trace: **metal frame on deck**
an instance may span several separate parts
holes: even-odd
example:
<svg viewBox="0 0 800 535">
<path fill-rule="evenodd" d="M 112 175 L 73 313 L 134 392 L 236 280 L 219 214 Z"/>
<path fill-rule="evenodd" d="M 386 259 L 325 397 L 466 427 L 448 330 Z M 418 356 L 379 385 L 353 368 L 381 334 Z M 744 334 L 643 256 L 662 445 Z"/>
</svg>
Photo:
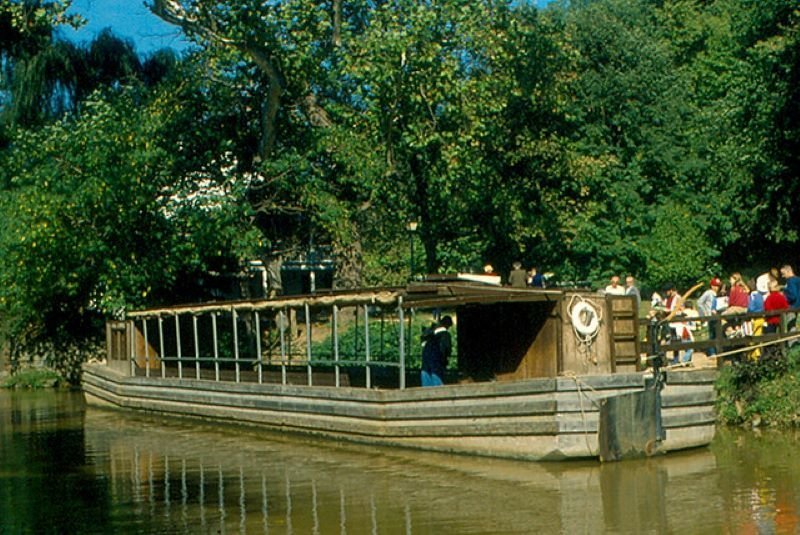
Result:
<svg viewBox="0 0 800 535">
<path fill-rule="evenodd" d="M 440 283 L 415 283 L 403 288 L 381 288 L 326 292 L 310 295 L 250 301 L 185 305 L 129 312 L 132 340 L 128 346 L 131 376 L 137 373 L 136 337 L 137 322 L 141 322 L 144 345 L 144 375 L 151 378 L 153 365 L 159 365 L 162 379 L 177 373 L 177 379 L 184 379 L 184 363 L 194 363 L 194 380 L 208 378 L 213 367 L 213 381 L 231 380 L 238 383 L 255 377 L 259 385 L 269 378 L 265 374 L 280 370 L 280 385 L 298 384 L 291 380 L 298 371 L 305 368 L 305 384 L 314 386 L 316 373 L 324 370 L 333 372 L 331 382 L 337 387 L 343 386 L 342 369 L 364 369 L 363 384 L 366 388 L 374 388 L 377 376 L 372 370 L 379 368 L 394 368 L 398 369 L 397 386 L 406 389 L 406 374 L 416 308 L 438 308 L 477 304 L 556 301 L 562 296 L 562 291 L 513 289 L 455 282 Z M 329 311 L 332 348 L 331 358 L 314 358 L 312 331 L 315 326 L 311 316 L 324 311 Z M 354 308 L 353 324 L 354 340 L 345 349 L 340 333 L 342 314 L 344 308 Z M 384 349 L 385 320 L 396 325 L 397 349 L 387 356 Z M 380 317 L 380 347 L 376 350 L 371 340 L 371 325 L 376 309 Z M 301 312 L 304 317 L 304 345 L 295 349 L 297 317 Z M 192 336 L 184 339 L 181 332 L 181 315 L 192 315 Z M 151 347 L 149 320 L 158 321 L 158 347 Z M 202 332 L 198 322 L 210 316 L 210 332 Z M 163 317 L 174 317 L 174 327 L 165 329 Z M 221 314 L 230 314 L 232 321 L 221 323 L 216 320 Z M 280 348 L 280 360 L 273 359 L 274 345 Z M 164 346 L 173 347 L 173 339 L 176 353 L 168 356 Z M 265 313 L 274 313 L 274 320 L 265 321 Z M 269 343 L 264 343 L 265 332 L 269 337 Z"/>
<path fill-rule="evenodd" d="M 304 365 L 307 385 L 314 386 L 315 370 L 332 369 L 336 388 L 342 386 L 342 367 L 364 368 L 366 388 L 374 387 L 373 367 L 397 367 L 399 388 L 406 389 L 406 316 L 403 297 L 395 294 L 390 301 L 384 294 L 379 300 L 372 296 L 344 300 L 342 306 L 337 302 L 323 306 L 315 302 L 293 303 L 291 307 L 280 301 L 273 307 L 255 306 L 251 303 L 232 303 L 192 308 L 180 307 L 131 313 L 129 321 L 132 333 L 142 332 L 144 344 L 144 376 L 152 377 L 151 360 L 159 363 L 162 378 L 167 378 L 167 367 L 171 368 L 178 379 L 184 379 L 184 363 L 194 363 L 196 381 L 203 378 L 202 369 L 213 370 L 213 381 L 222 381 L 221 364 L 233 367 L 233 381 L 242 383 L 245 366 L 252 366 L 259 384 L 263 383 L 265 369 L 280 368 L 280 384 L 290 384 L 289 370 Z M 387 359 L 374 357 L 370 338 L 371 307 L 380 308 L 381 336 L 384 332 L 385 310 L 394 310 L 398 336 L 398 353 Z M 315 359 L 313 353 L 312 314 L 328 309 L 331 313 L 332 359 Z M 343 307 L 354 307 L 356 339 L 352 355 L 343 359 L 340 334 L 340 314 Z M 271 343 L 269 353 L 265 355 L 262 324 L 264 310 L 275 312 L 276 340 L 280 348 L 280 360 L 276 363 L 272 358 Z M 301 310 L 304 315 L 304 356 L 299 359 L 292 346 L 291 326 Z M 255 328 L 250 332 L 255 352 L 252 358 L 241 353 L 240 324 L 248 324 Z M 222 327 L 217 319 L 220 314 L 230 314 L 231 320 L 227 338 L 232 346 L 221 355 L 220 338 Z M 191 347 L 187 347 L 187 342 L 181 334 L 181 314 L 190 314 L 192 318 Z M 210 355 L 201 349 L 204 341 L 200 334 L 199 322 L 207 315 L 210 319 L 211 331 L 205 342 L 210 345 Z M 137 345 L 133 335 L 128 346 L 131 374 L 136 376 L 138 365 Z M 158 326 L 158 344 L 152 339 L 148 323 L 156 319 Z M 175 326 L 165 333 L 163 316 L 173 316 Z M 166 341 L 174 339 L 175 352 L 172 356 L 165 353 Z M 357 342 L 363 335 L 363 345 Z"/>
</svg>

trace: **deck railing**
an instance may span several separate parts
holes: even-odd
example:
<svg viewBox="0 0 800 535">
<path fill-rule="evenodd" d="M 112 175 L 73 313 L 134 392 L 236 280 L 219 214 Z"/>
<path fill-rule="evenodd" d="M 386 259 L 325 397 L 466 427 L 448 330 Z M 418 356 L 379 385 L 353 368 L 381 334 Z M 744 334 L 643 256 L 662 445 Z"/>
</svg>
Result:
<svg viewBox="0 0 800 535">
<path fill-rule="evenodd" d="M 414 326 L 414 311 L 404 307 L 402 294 L 385 292 L 348 298 L 347 301 L 324 299 L 248 302 L 148 310 L 130 313 L 126 322 L 109 323 L 108 332 L 109 360 L 129 361 L 129 374 L 163 378 L 229 380 L 245 382 L 344 386 L 356 382 L 368 388 L 379 385 L 406 389 L 407 361 L 411 347 L 411 333 Z M 321 326 L 330 330 L 322 339 L 313 331 Z M 342 338 L 342 323 L 346 323 L 348 348 Z M 128 345 L 124 348 L 118 347 L 123 340 Z"/>
</svg>

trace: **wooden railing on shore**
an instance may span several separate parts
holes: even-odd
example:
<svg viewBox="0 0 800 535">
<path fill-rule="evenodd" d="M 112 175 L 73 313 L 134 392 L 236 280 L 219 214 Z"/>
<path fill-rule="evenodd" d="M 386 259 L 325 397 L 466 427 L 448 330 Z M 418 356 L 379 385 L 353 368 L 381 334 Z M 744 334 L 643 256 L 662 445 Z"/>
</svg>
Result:
<svg viewBox="0 0 800 535">
<path fill-rule="evenodd" d="M 640 331 L 645 330 L 644 346 L 651 357 L 657 354 L 667 354 L 678 351 L 695 350 L 719 357 L 717 365 L 723 364 L 723 357 L 740 358 L 752 351 L 765 347 L 776 347 L 780 354 L 785 356 L 786 341 L 795 338 L 792 323 L 800 310 L 786 310 L 765 312 L 703 316 L 685 316 L 677 315 L 668 321 L 663 319 L 643 319 L 639 321 Z M 698 333 L 706 333 L 707 339 L 690 341 L 675 341 L 669 339 L 670 325 L 678 325 L 692 322 L 695 326 L 694 337 L 698 338 Z M 768 325 L 767 318 L 779 317 L 775 332 L 764 333 L 762 329 Z M 732 336 L 725 334 L 729 326 L 736 335 Z"/>
</svg>

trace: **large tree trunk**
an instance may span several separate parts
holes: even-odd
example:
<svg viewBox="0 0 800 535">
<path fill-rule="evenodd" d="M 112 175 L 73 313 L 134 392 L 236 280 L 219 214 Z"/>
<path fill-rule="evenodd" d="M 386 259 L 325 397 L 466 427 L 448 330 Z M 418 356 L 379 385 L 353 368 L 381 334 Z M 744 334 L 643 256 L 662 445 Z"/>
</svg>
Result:
<svg viewBox="0 0 800 535">
<path fill-rule="evenodd" d="M 243 48 L 267 77 L 269 86 L 267 92 L 266 99 L 261 108 L 261 136 L 259 146 L 259 156 L 263 162 L 267 160 L 274 150 L 277 137 L 277 116 L 281 104 L 280 100 L 283 92 L 284 84 L 283 78 L 274 64 L 269 58 L 265 51 L 248 46 Z"/>
<path fill-rule="evenodd" d="M 361 239 L 357 236 L 347 243 L 334 242 L 334 255 L 336 259 L 336 278 L 334 282 L 334 288 L 354 288 L 362 286 L 362 274 L 363 260 Z"/>
<path fill-rule="evenodd" d="M 209 41 L 234 48 L 247 55 L 264 74 L 268 81 L 268 86 L 266 98 L 261 108 L 260 115 L 261 134 L 259 144 L 259 156 L 262 161 L 267 159 L 274 149 L 276 140 L 276 124 L 278 112 L 281 104 L 280 100 L 284 90 L 284 81 L 279 69 L 269 51 L 253 43 L 235 41 L 227 38 L 216 31 L 218 27 L 217 21 L 212 14 L 201 20 L 196 13 L 187 12 L 179 2 L 172 0 L 153 0 L 149 6 L 152 12 L 161 19 L 171 24 L 178 26 L 188 33 L 193 33 L 201 36 Z"/>
<path fill-rule="evenodd" d="M 415 206 L 419 215 L 420 229 L 420 238 L 423 244 L 425 252 L 425 264 L 427 273 L 432 274 L 438 272 L 436 224 L 430 208 L 430 199 L 425 167 L 422 156 L 414 153 L 408 160 L 412 182 L 411 186 L 413 194 L 410 200 L 411 204 Z"/>
</svg>

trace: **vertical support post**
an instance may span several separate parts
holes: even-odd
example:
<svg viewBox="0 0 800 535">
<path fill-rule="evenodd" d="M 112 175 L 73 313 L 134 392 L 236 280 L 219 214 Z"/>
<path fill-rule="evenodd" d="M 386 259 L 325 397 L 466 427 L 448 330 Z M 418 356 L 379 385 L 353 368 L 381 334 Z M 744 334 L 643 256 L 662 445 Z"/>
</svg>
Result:
<svg viewBox="0 0 800 535">
<path fill-rule="evenodd" d="M 339 310 L 337 305 L 333 305 L 332 326 L 333 348 L 334 352 L 335 370 L 335 386 L 340 388 L 340 367 L 338 363 L 339 361 L 339 350 L 338 327 L 338 312 Z"/>
<path fill-rule="evenodd" d="M 232 308 L 232 316 L 233 338 L 234 350 L 235 372 L 235 382 L 240 383 L 240 371 L 239 354 L 238 331 L 237 322 L 238 316 L 235 308 Z"/>
<path fill-rule="evenodd" d="M 385 342 L 384 338 L 385 324 L 385 311 L 383 307 L 379 307 L 380 321 L 379 344 L 379 361 L 385 361 Z"/>
<path fill-rule="evenodd" d="M 404 317 L 403 300 L 402 296 L 398 296 L 398 301 L 399 336 L 399 344 L 398 348 L 399 352 L 399 387 L 401 390 L 406 388 L 405 357 L 405 337 L 404 328 L 405 330 Z"/>
<path fill-rule="evenodd" d="M 311 336 L 311 328 L 310 308 L 307 302 L 304 305 L 306 333 L 306 347 L 307 369 L 307 381 L 309 386 L 312 386 L 313 381 L 312 378 L 312 365 L 311 363 L 312 359 Z"/>
<path fill-rule="evenodd" d="M 199 345 L 198 326 L 197 315 L 193 314 L 192 316 L 193 326 L 193 335 L 195 354 L 195 363 L 196 379 L 199 380 L 200 378 L 200 356 Z"/>
<path fill-rule="evenodd" d="M 371 358 L 370 351 L 370 342 L 369 319 L 368 305 L 366 303 L 363 307 L 364 311 L 364 318 L 365 326 L 364 330 L 365 334 L 365 361 L 366 383 L 366 387 L 367 389 L 371 388 L 371 371 L 370 362 Z"/>
<path fill-rule="evenodd" d="M 786 312 L 781 312 L 778 333 L 779 331 L 779 336 L 783 337 L 785 335 L 789 334 L 789 322 Z M 783 361 L 787 360 L 788 346 L 786 342 L 779 343 L 780 356 Z"/>
<path fill-rule="evenodd" d="M 181 348 L 180 325 L 179 316 L 176 311 L 174 315 L 175 320 L 176 334 L 177 360 L 178 371 L 178 375 L 179 379 L 182 379 L 182 352 Z"/>
<path fill-rule="evenodd" d="M 129 323 L 129 327 L 130 333 L 128 346 L 128 356 L 130 364 L 130 374 L 132 377 L 135 376 L 136 343 L 136 331 L 135 320 L 132 319 Z"/>
<path fill-rule="evenodd" d="M 279 313 L 280 348 L 281 352 L 281 376 L 283 385 L 287 385 L 287 372 L 286 368 L 287 360 L 286 361 L 287 356 L 285 334 L 285 309 L 281 309 Z"/>
<path fill-rule="evenodd" d="M 214 311 L 211 313 L 212 325 L 213 350 L 213 354 L 215 373 L 215 381 L 220 382 L 219 356 L 218 345 L 217 320 L 217 313 L 218 312 Z"/>
<path fill-rule="evenodd" d="M 262 384 L 263 380 L 262 359 L 261 338 L 262 334 L 260 324 L 260 317 L 258 311 L 254 311 L 254 316 L 256 335 L 256 349 L 257 361 L 258 383 Z"/>
<path fill-rule="evenodd" d="M 163 319 L 159 314 L 158 319 L 159 343 L 161 363 L 161 374 L 162 378 L 166 378 L 166 366 L 165 357 L 164 342 L 163 323 Z"/>
<path fill-rule="evenodd" d="M 354 346 L 351 360 L 356 360 L 358 353 L 358 336 L 357 334 L 359 330 L 359 308 L 357 304 L 355 307 L 355 325 L 353 329 L 355 336 L 353 336 L 353 342 Z"/>
<path fill-rule="evenodd" d="M 150 370 L 149 347 L 148 335 L 147 322 L 146 316 L 143 320 L 143 334 L 144 338 L 145 368 L 145 376 L 149 378 L 150 376 Z"/>
</svg>

